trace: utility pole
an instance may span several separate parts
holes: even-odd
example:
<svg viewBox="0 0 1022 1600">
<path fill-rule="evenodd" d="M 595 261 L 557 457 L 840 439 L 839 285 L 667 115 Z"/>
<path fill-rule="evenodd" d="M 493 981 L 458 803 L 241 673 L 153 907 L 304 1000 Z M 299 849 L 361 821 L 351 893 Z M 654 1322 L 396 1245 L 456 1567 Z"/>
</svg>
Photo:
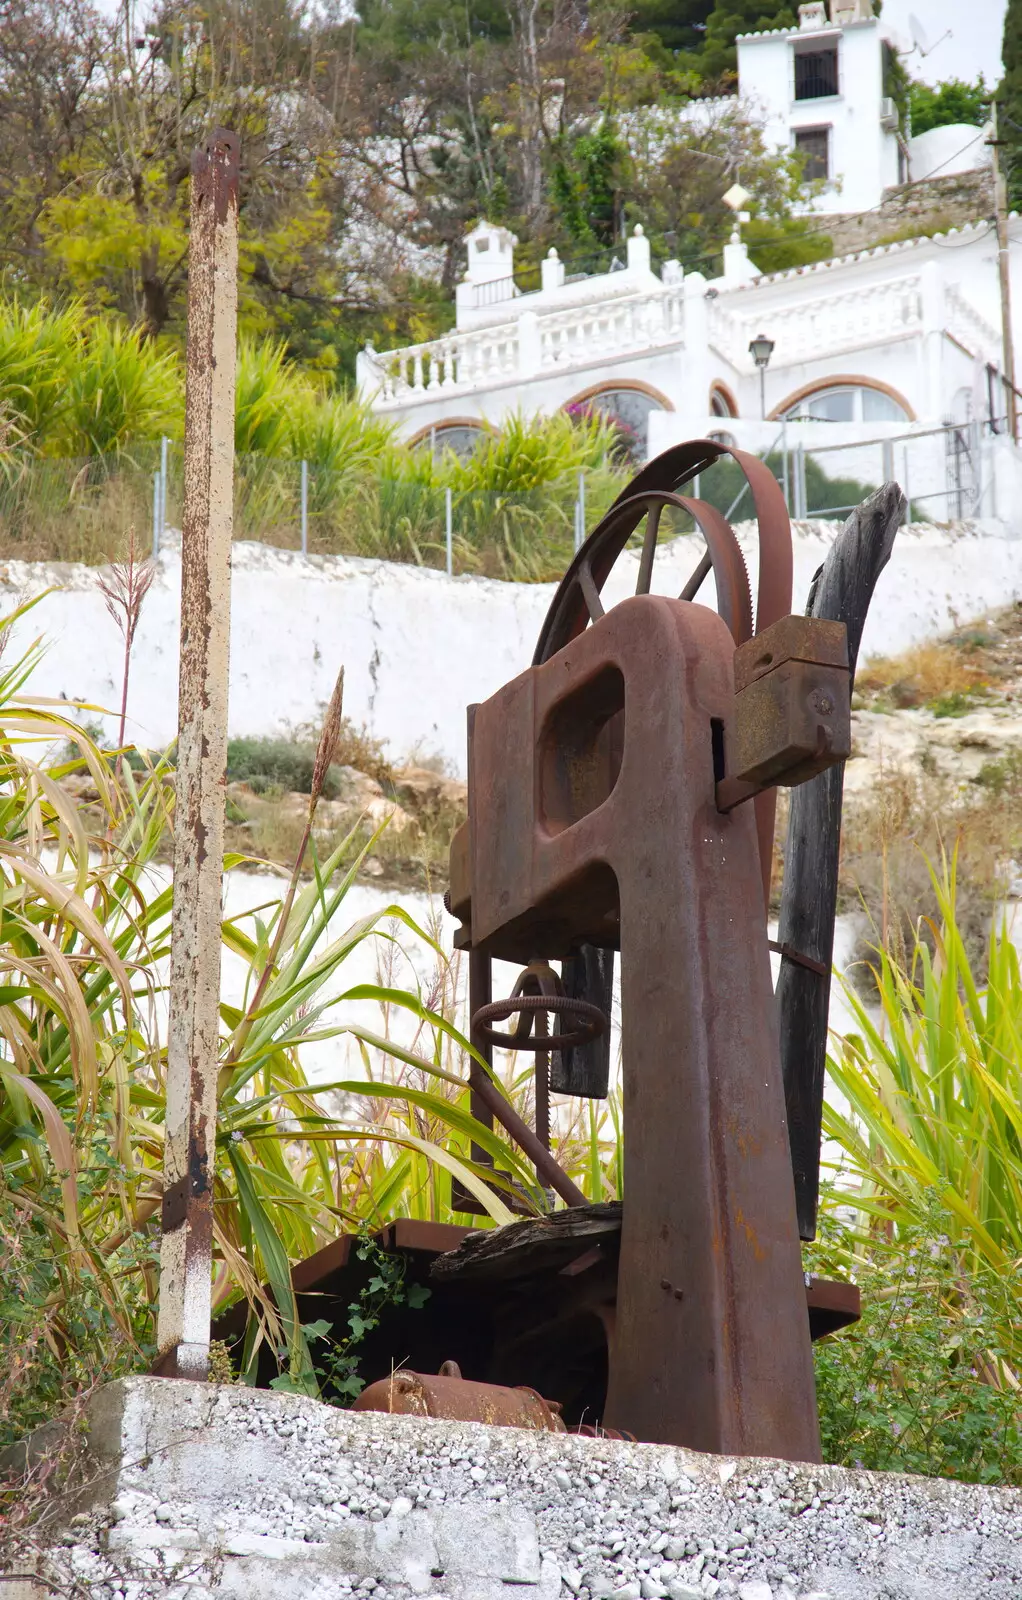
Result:
<svg viewBox="0 0 1022 1600">
<path fill-rule="evenodd" d="M 998 134 L 998 106 L 995 98 L 992 102 L 992 136 L 988 143 L 991 149 L 994 189 L 1002 332 L 1002 371 L 1005 378 L 1008 422 L 1012 440 L 1018 443 L 1018 412 L 1015 383 L 1015 368 L 1012 324 L 1007 196 L 1005 180 L 999 156 L 1000 141 Z"/>
<path fill-rule="evenodd" d="M 236 355 L 239 143 L 234 133 L 217 128 L 192 158 L 191 190 L 177 777 L 160 1278 L 157 1373 L 170 1377 L 206 1379 L 209 1354 L 220 993 L 224 804 L 226 761 Z"/>
</svg>

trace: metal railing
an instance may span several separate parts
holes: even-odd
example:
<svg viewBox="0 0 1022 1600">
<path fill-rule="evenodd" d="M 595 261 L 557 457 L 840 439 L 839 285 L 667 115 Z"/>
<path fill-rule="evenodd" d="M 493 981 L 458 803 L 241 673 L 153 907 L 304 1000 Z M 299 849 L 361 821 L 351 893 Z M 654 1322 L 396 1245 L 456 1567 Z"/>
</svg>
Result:
<svg viewBox="0 0 1022 1600">
<path fill-rule="evenodd" d="M 539 489 L 517 494 L 462 486 L 410 470 L 406 477 L 374 478 L 370 472 L 329 470 L 311 461 L 239 455 L 234 466 L 234 537 L 310 556 L 346 554 L 424 565 L 456 574 L 480 573 L 521 580 L 556 579 L 625 483 L 625 472 L 569 473 Z M 899 481 L 910 503 L 910 521 L 943 521 L 1007 513 L 1012 474 L 1006 475 L 997 506 L 999 462 L 1014 449 L 1008 437 L 991 432 L 988 418 L 842 443 L 820 442 L 820 427 L 791 421 L 780 425 L 762 454 L 782 485 L 790 512 L 796 520 L 842 518 L 886 479 Z M 0 557 L 100 564 L 121 555 L 130 528 L 158 555 L 166 550 L 180 525 L 183 489 L 180 446 L 165 440 L 118 458 L 6 460 L 0 473 Z M 695 491 L 733 519 L 746 507 L 744 477 L 726 458 L 705 471 Z"/>
<path fill-rule="evenodd" d="M 511 275 L 510 276 L 475 285 L 473 292 L 473 309 L 479 309 L 506 302 L 518 297 L 522 292 Z"/>
<path fill-rule="evenodd" d="M 836 47 L 808 52 L 796 52 L 794 59 L 795 82 L 794 80 L 795 101 L 801 101 L 837 95 L 839 90 L 838 53 Z"/>
</svg>

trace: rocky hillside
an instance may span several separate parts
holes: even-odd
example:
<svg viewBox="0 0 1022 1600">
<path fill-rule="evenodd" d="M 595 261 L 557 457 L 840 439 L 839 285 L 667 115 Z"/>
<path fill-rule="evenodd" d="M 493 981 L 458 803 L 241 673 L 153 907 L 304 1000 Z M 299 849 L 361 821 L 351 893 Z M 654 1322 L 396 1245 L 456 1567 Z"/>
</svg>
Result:
<svg viewBox="0 0 1022 1600">
<path fill-rule="evenodd" d="M 853 755 L 846 768 L 842 880 L 845 909 L 864 908 L 875 923 L 873 935 L 898 940 L 919 917 L 933 914 L 935 906 L 928 864 L 939 865 L 943 854 L 957 866 L 959 913 L 971 953 L 980 963 L 991 916 L 1001 902 L 1022 894 L 1022 606 L 1016 605 L 960 627 L 944 638 L 891 658 L 873 658 L 860 667 L 853 704 Z"/>
</svg>

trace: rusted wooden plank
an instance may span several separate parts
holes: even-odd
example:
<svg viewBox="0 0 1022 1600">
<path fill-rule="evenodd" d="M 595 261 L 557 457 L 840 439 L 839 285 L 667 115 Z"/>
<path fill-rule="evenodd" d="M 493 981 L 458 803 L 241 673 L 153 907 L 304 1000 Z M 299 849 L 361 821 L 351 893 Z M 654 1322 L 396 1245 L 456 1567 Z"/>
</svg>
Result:
<svg viewBox="0 0 1022 1600">
<path fill-rule="evenodd" d="M 783 953 L 776 992 L 783 1078 L 800 1236 L 807 1241 L 815 1238 L 834 926 L 837 896 L 844 767 L 839 763 L 791 792 L 778 937 Z M 888 561 L 905 508 L 905 497 L 895 483 L 885 484 L 852 513 L 815 578 L 807 605 L 806 616 L 845 622 L 852 684 L 864 623 L 877 580 Z"/>
</svg>

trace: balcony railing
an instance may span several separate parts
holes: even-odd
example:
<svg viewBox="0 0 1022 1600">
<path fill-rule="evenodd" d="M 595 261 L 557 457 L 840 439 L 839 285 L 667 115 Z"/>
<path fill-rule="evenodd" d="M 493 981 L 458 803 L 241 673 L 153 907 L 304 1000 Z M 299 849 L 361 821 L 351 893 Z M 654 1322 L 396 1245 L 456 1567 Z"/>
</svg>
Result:
<svg viewBox="0 0 1022 1600">
<path fill-rule="evenodd" d="M 521 291 L 513 277 L 509 276 L 474 286 L 473 301 L 473 310 L 481 309 L 512 300 L 520 295 Z"/>
<path fill-rule="evenodd" d="M 652 293 L 627 296 L 615 301 L 582 305 L 547 314 L 525 313 L 516 321 L 471 331 L 456 331 L 432 342 L 364 357 L 359 377 L 364 389 L 375 390 L 377 406 L 406 404 L 442 391 L 481 389 L 514 379 L 525 380 L 560 369 L 580 368 L 621 355 L 683 342 L 684 312 L 681 286 L 671 286 Z"/>
</svg>

